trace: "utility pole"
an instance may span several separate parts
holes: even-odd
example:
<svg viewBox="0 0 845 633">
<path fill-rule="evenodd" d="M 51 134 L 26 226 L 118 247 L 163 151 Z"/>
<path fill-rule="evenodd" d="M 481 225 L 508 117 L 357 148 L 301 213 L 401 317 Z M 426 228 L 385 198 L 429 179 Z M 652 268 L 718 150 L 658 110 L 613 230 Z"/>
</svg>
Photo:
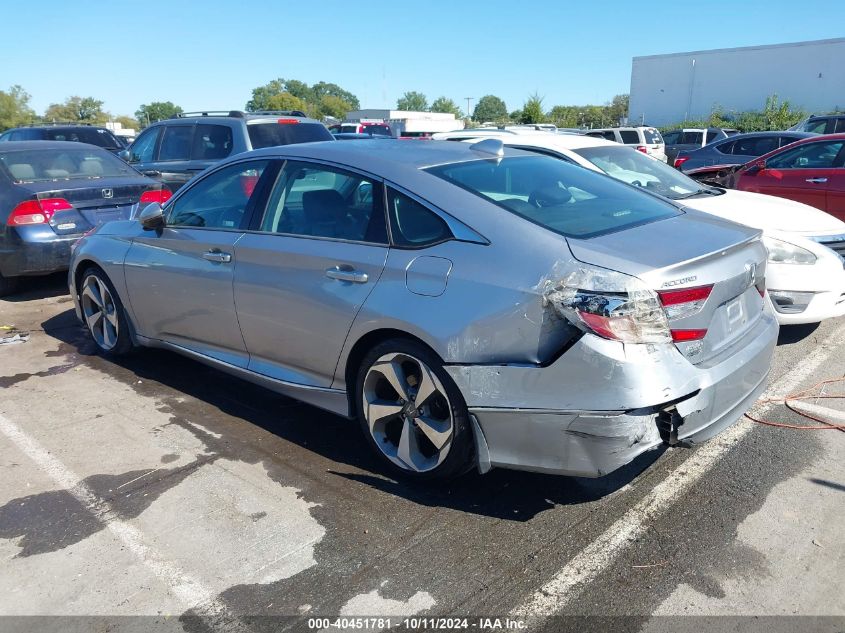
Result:
<svg viewBox="0 0 845 633">
<path fill-rule="evenodd" d="M 467 108 L 466 117 L 471 119 L 472 118 L 471 107 L 471 101 L 475 98 L 473 97 L 464 97 L 467 102 Z"/>
</svg>

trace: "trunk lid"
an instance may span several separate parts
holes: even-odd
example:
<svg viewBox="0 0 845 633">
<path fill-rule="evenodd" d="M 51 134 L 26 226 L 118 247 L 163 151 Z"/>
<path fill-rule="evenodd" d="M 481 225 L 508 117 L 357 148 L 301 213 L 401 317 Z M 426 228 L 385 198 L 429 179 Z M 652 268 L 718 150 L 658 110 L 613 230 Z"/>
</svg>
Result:
<svg viewBox="0 0 845 633">
<path fill-rule="evenodd" d="M 57 211 L 51 219 L 50 225 L 56 233 L 61 235 L 85 232 L 95 226 L 109 221 L 129 219 L 144 192 L 153 189 L 159 189 L 161 184 L 135 176 L 131 177 L 106 178 L 95 180 L 72 180 L 26 183 L 25 188 L 40 200 L 55 198 L 67 200 L 74 208 L 70 210 Z"/>
<path fill-rule="evenodd" d="M 767 254 L 758 230 L 692 211 L 680 216 L 585 240 L 568 239 L 572 253 L 578 260 L 637 277 L 658 293 L 712 285 L 711 291 L 700 311 L 686 317 L 670 320 L 669 325 L 672 330 L 708 330 L 703 339 L 676 343 L 677 348 L 694 364 L 703 363 L 721 354 L 754 326 L 763 315 L 764 300 L 757 288 L 763 288 Z"/>
</svg>

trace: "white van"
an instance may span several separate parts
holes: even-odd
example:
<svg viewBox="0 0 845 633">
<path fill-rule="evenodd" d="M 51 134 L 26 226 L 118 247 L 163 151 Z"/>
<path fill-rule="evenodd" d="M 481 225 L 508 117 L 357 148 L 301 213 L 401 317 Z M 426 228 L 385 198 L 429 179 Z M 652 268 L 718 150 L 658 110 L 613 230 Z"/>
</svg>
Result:
<svg viewBox="0 0 845 633">
<path fill-rule="evenodd" d="M 652 127 L 638 126 L 636 127 L 618 127 L 587 130 L 584 134 L 592 137 L 601 138 L 623 144 L 632 146 L 636 149 L 666 163 L 665 143 L 659 131 Z"/>
</svg>

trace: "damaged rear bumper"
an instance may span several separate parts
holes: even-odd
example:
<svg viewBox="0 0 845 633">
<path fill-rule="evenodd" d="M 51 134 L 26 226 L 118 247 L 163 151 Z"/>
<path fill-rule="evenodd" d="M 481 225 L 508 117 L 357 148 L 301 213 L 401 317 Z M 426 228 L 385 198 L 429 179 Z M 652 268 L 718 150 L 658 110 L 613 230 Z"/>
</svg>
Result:
<svg viewBox="0 0 845 633">
<path fill-rule="evenodd" d="M 603 476 L 634 460 L 637 456 L 662 444 L 658 421 L 659 411 L 676 411 L 683 423 L 677 428 L 678 439 L 691 443 L 706 441 L 732 424 L 749 408 L 764 390 L 778 331 L 776 320 L 768 310 L 754 327 L 715 359 L 693 366 L 671 345 L 624 345 L 591 335 L 585 336 L 552 365 L 450 366 L 446 367 L 463 394 L 470 412 L 478 423 L 479 467 L 483 470 L 490 466 L 591 477 Z"/>
</svg>

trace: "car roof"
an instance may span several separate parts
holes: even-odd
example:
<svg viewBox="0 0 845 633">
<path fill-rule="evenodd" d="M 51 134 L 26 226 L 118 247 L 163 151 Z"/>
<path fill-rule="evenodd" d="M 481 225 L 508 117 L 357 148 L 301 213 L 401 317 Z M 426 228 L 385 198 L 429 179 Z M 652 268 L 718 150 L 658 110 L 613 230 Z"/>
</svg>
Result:
<svg viewBox="0 0 845 633">
<path fill-rule="evenodd" d="M 472 144 L 454 142 L 429 140 L 425 141 L 392 139 L 364 139 L 351 143 L 345 143 L 334 140 L 294 144 L 265 148 L 233 156 L 225 162 L 234 162 L 248 158 L 255 158 L 281 156 L 333 162 L 386 176 L 399 170 L 409 169 L 418 170 L 437 165 L 473 161 L 492 157 L 489 155 L 472 149 Z M 511 148 L 504 148 L 505 156 L 531 154 Z"/>
<path fill-rule="evenodd" d="M 818 134 L 809 132 L 789 131 L 781 131 L 776 130 L 772 131 L 759 131 L 736 134 L 725 139 L 719 139 L 720 143 L 724 141 L 766 136 L 777 135 L 786 135 L 793 136 L 797 139 L 802 138 L 816 137 Z"/>
<path fill-rule="evenodd" d="M 183 122 L 192 124 L 206 122 L 226 122 L 243 121 L 247 123 L 262 122 L 275 122 L 282 118 L 289 119 L 295 119 L 302 123 L 322 124 L 322 122 L 309 117 L 298 111 L 282 111 L 274 112 L 268 111 L 250 112 L 234 111 L 226 112 L 204 111 L 183 113 L 172 117 L 154 122 L 151 126 L 166 124 L 172 124 L 176 122 Z"/>
<path fill-rule="evenodd" d="M 479 135 L 478 139 L 491 138 L 498 138 L 506 144 L 519 144 L 523 138 L 524 144 L 551 149 L 562 149 L 571 150 L 603 146 L 621 147 L 625 146 L 613 141 L 584 135 L 570 134 L 559 134 L 552 132 L 536 132 L 532 134 L 521 134 L 515 135 L 505 132 L 498 134 L 489 134 Z M 466 138 L 473 138 L 470 134 Z"/>
<path fill-rule="evenodd" d="M 101 147 L 92 144 L 70 141 L 35 140 L 33 141 L 7 141 L 0 144 L 0 152 L 34 150 L 46 151 L 57 150 L 67 151 L 69 149 L 82 149 L 89 150 L 93 148 L 109 153 L 108 151 Z"/>
</svg>

